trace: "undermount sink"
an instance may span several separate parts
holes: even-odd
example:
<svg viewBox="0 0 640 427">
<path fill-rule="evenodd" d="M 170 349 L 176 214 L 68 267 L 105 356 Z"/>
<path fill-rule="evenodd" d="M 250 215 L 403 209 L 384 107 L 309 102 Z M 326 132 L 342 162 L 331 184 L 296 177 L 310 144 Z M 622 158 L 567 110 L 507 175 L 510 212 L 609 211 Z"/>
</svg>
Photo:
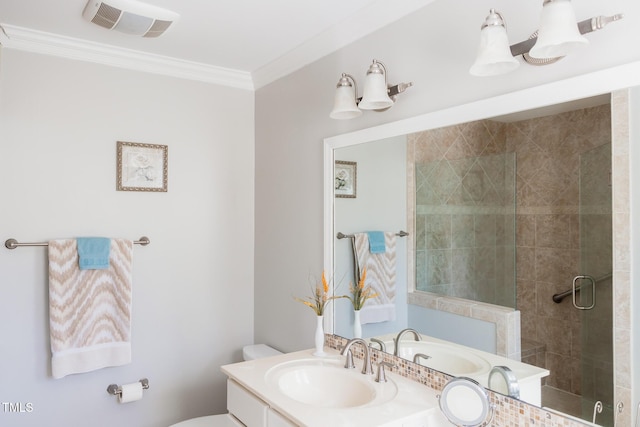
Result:
<svg viewBox="0 0 640 427">
<path fill-rule="evenodd" d="M 425 341 L 420 341 L 402 340 L 399 347 L 398 356 L 405 359 L 413 361 L 416 354 L 424 354 L 430 358 L 420 358 L 416 361 L 422 365 L 455 376 L 460 376 L 481 374 L 490 370 L 491 364 L 483 358 L 469 351 L 464 351 L 457 347 L 444 344 Z M 393 342 L 386 343 L 388 349 L 393 349 Z"/>
<path fill-rule="evenodd" d="M 344 369 L 344 360 L 328 359 L 307 359 L 290 362 L 286 362 L 275 366 L 266 373 L 266 381 L 280 393 L 297 402 L 318 407 L 331 408 L 349 408 L 381 403 L 391 400 L 397 393 L 397 385 L 391 380 L 385 383 L 378 383 L 373 380 L 374 376 L 361 374 L 359 369 Z"/>
</svg>

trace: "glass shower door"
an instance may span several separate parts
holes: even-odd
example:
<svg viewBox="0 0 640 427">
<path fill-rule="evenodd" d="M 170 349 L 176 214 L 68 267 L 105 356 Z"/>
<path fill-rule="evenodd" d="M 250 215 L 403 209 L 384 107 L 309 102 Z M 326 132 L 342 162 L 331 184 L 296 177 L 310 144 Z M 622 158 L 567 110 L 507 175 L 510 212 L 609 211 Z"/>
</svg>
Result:
<svg viewBox="0 0 640 427">
<path fill-rule="evenodd" d="M 580 387 L 582 399 L 581 403 L 583 419 L 591 421 L 594 414 L 594 406 L 599 400 L 603 407 L 602 413 L 596 414 L 596 423 L 605 426 L 613 426 L 613 347 L 612 334 L 613 330 L 612 269 L 612 198 L 611 175 L 611 144 L 605 144 L 580 155 L 580 194 L 579 217 L 580 239 L 580 274 L 589 278 L 577 280 L 582 290 L 575 295 L 577 306 L 594 308 L 579 310 L 579 338 L 575 333 L 574 338 L 580 347 L 576 354 L 580 356 L 581 382 Z"/>
</svg>

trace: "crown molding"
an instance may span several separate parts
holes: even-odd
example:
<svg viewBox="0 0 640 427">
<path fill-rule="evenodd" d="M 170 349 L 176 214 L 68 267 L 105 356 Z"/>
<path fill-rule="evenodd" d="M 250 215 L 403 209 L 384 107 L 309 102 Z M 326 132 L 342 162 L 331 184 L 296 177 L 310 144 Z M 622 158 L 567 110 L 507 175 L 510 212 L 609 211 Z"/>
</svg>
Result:
<svg viewBox="0 0 640 427">
<path fill-rule="evenodd" d="M 0 45 L 6 48 L 79 60 L 174 77 L 216 84 L 247 90 L 254 90 L 253 80 L 250 73 L 157 55 L 59 35 L 6 24 L 0 24 Z"/>
<path fill-rule="evenodd" d="M 7 24 L 0 24 L 0 45 L 6 48 L 51 55 L 123 68 L 222 85 L 247 90 L 256 90 L 348 45 L 377 30 L 433 2 L 435 0 L 378 0 L 344 21 L 337 24 L 271 62 L 252 72 L 231 69 L 123 48 L 113 46 Z"/>
</svg>

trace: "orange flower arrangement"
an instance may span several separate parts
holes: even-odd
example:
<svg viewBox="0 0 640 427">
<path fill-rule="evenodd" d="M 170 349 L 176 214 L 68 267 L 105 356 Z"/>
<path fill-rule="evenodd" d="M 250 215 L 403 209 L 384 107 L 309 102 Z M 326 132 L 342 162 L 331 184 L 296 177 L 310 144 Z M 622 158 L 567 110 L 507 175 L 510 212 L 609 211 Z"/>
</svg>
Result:
<svg viewBox="0 0 640 427">
<path fill-rule="evenodd" d="M 321 281 L 322 282 L 318 284 L 312 289 L 313 297 L 300 298 L 294 297 L 295 300 L 301 302 L 315 311 L 316 315 L 321 316 L 323 315 L 326 304 L 337 297 L 329 296 L 329 284 L 323 270 Z"/>
<path fill-rule="evenodd" d="M 377 295 L 370 286 L 365 286 L 367 272 L 366 268 L 364 268 L 361 276 L 357 286 L 350 284 L 351 295 L 342 296 L 349 299 L 352 303 L 354 310 L 360 310 L 365 304 L 367 300 L 371 298 L 375 298 Z"/>
</svg>

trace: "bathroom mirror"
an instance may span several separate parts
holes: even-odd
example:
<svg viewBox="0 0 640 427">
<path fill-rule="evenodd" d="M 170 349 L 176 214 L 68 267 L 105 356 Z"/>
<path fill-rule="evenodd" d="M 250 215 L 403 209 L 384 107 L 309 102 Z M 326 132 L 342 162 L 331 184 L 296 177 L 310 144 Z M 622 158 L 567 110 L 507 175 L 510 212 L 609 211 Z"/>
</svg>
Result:
<svg viewBox="0 0 640 427">
<path fill-rule="evenodd" d="M 325 141 L 325 267 L 335 273 L 334 277 L 337 281 L 348 282 L 353 280 L 336 261 L 349 258 L 349 242 L 336 239 L 337 232 L 350 233 L 373 229 L 395 230 L 407 225 L 406 198 L 402 201 L 402 191 L 395 191 L 398 200 L 386 204 L 398 208 L 401 213 L 379 225 L 365 222 L 372 216 L 355 215 L 353 221 L 359 216 L 364 222 L 352 222 L 349 229 L 335 227 L 334 219 L 343 227 L 347 224 L 334 216 L 339 210 L 332 192 L 332 180 L 329 179 L 334 159 L 356 161 L 360 158 L 347 158 L 352 150 L 366 150 L 367 145 L 376 146 L 375 141 L 385 141 L 390 144 L 405 144 L 404 156 L 406 160 L 406 135 L 499 117 L 503 120 L 517 122 L 523 117 L 528 120 L 533 116 L 546 116 L 547 112 L 538 109 L 553 108 L 562 112 L 574 109 L 609 108 L 602 104 L 602 97 L 608 98 L 611 91 L 639 83 L 624 73 L 624 80 L 614 71 L 599 73 L 506 95 L 381 126 L 331 138 Z M 396 298 L 396 321 L 363 326 L 363 336 L 368 337 L 396 332 L 406 327 L 414 327 L 427 335 L 419 326 L 412 323 L 416 309 L 415 304 L 406 304 L 412 295 L 420 292 L 410 285 L 411 277 L 401 277 L 403 268 L 398 268 L 398 283 L 407 283 L 406 289 L 399 289 Z M 348 307 L 335 305 L 335 334 L 349 337 L 353 317 Z M 435 306 L 427 308 L 429 320 L 437 319 L 441 311 Z M 407 263 L 415 262 L 409 248 L 404 256 Z M 483 332 L 496 335 L 495 324 L 490 326 Z M 587 171 L 593 165 L 593 160 L 586 159 L 583 164 Z M 519 117 L 511 114 L 527 112 L 534 109 L 534 114 Z M 359 175 L 359 196 L 363 190 L 363 177 Z M 462 329 L 455 323 L 447 323 L 448 329 Z M 582 99 L 591 100 L 586 104 L 568 104 Z M 606 153 L 597 153 L 595 159 L 606 159 Z M 363 171 L 367 162 L 358 165 L 358 170 Z M 601 303 L 611 309 L 613 305 L 610 301 Z M 387 163 L 392 157 L 387 153 L 385 159 Z M 551 295 L 540 296 L 551 301 Z M 388 180 L 397 180 L 398 173 Z M 523 330 L 531 325 L 523 323 Z M 406 170 L 403 178 L 406 185 Z M 376 189 L 384 188 L 382 183 Z M 549 310 L 557 310 L 553 305 Z M 404 255 L 399 252 L 398 259 Z M 592 238 L 583 235 L 583 239 Z M 571 282 L 566 287 L 571 289 Z M 392 210 L 387 208 L 385 214 Z M 612 151 L 608 148 L 609 157 Z"/>
</svg>

